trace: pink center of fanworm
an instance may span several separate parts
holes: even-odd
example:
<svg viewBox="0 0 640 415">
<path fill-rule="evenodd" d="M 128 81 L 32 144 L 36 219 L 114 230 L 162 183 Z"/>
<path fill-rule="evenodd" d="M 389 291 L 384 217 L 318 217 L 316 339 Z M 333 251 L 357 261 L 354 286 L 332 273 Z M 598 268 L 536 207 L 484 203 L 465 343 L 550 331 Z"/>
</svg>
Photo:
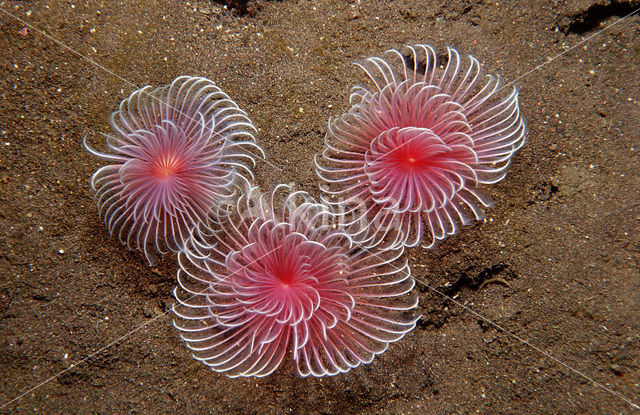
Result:
<svg viewBox="0 0 640 415">
<path fill-rule="evenodd" d="M 177 157 L 173 156 L 165 156 L 154 165 L 152 169 L 152 173 L 156 178 L 161 179 L 167 179 L 174 176 L 179 174 L 181 169 L 182 165 Z"/>
<path fill-rule="evenodd" d="M 328 306 L 352 307 L 345 278 L 345 258 L 340 252 L 308 240 L 300 233 L 293 233 L 282 227 L 275 227 L 271 221 L 258 226 L 253 226 L 249 232 L 247 245 L 240 250 L 227 255 L 226 264 L 238 300 L 248 312 L 273 316 L 278 322 L 293 325 L 311 318 L 322 303 Z"/>
<path fill-rule="evenodd" d="M 370 181 L 370 189 L 375 201 L 397 212 L 432 210 L 442 206 L 454 197 L 455 192 L 461 188 L 465 180 L 473 176 L 470 167 L 475 162 L 476 156 L 462 136 L 458 143 L 448 143 L 431 130 L 426 128 L 394 128 L 383 132 L 373 140 L 365 157 L 365 169 Z"/>
</svg>

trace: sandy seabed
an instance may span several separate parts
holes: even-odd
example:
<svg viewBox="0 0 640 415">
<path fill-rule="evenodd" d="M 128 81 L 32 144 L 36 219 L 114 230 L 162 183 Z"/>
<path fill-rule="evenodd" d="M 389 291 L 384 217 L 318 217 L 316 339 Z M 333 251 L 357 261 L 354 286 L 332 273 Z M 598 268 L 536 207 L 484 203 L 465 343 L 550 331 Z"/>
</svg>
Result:
<svg viewBox="0 0 640 415">
<path fill-rule="evenodd" d="M 239 1 L 225 5 L 207 0 L 55 1 L 0 1 L 0 231 L 0 328 L 0 410 L 15 413 L 417 413 L 581 413 L 631 413 L 640 399 L 640 18 L 637 13 L 618 21 L 640 7 L 638 0 L 490 1 Z M 108 117 L 132 91 L 145 85 L 165 85 L 179 75 L 205 76 L 215 81 L 254 121 L 268 161 L 257 164 L 256 179 L 265 189 L 283 182 L 319 195 L 312 156 L 322 149 L 328 119 L 347 111 L 350 88 L 365 79 L 352 62 L 418 41 L 475 55 L 486 69 L 519 87 L 521 110 L 527 124 L 527 143 L 514 157 L 507 178 L 488 190 L 495 203 L 486 218 L 429 250 L 418 248 L 408 251 L 423 316 L 416 329 L 368 365 L 331 378 L 298 378 L 287 364 L 265 379 L 232 379 L 210 371 L 191 357 L 171 325 L 176 255 L 165 256 L 158 268 L 149 269 L 142 254 L 129 251 L 108 234 L 96 213 L 88 178 L 102 164 L 82 149 L 82 137 L 99 144 L 110 129 Z"/>
</svg>

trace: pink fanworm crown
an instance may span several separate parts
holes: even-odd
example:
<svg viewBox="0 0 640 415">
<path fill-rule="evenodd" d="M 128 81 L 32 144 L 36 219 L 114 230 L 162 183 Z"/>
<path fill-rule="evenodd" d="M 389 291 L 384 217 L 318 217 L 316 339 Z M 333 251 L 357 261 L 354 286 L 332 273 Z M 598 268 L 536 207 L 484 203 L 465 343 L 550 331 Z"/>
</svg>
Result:
<svg viewBox="0 0 640 415">
<path fill-rule="evenodd" d="M 91 180 L 92 187 L 95 191 L 99 213 L 111 234 L 115 234 L 131 249 L 143 251 L 150 264 L 155 264 L 157 255 L 180 250 L 191 229 L 206 218 L 224 200 L 233 195 L 233 186 L 239 180 L 246 181 L 254 176 L 247 162 L 254 163 L 254 154 L 263 152 L 256 144 L 253 134 L 255 128 L 244 112 L 209 79 L 183 76 L 174 80 L 170 85 L 153 89 L 149 86 L 136 91 L 121 103 L 119 110 L 112 114 L 110 122 L 116 134 L 106 136 L 107 153 L 94 150 L 85 143 L 87 151 L 112 163 L 96 171 Z"/>
<path fill-rule="evenodd" d="M 354 245 L 348 236 L 331 225 L 332 216 L 325 206 L 315 202 L 304 192 L 292 192 L 288 186 L 280 185 L 267 195 L 261 195 L 257 187 L 244 191 L 233 206 L 224 209 L 208 223 L 197 227 L 179 255 L 178 285 L 174 293 L 177 300 L 175 325 L 195 358 L 217 371 L 232 376 L 265 376 L 276 370 L 287 355 L 291 356 L 297 372 L 301 376 L 317 376 L 334 375 L 372 361 L 374 357 L 415 327 L 416 319 L 413 311 L 417 304 L 417 296 L 411 293 L 414 283 L 402 249 L 382 251 L 368 251 Z"/>
<path fill-rule="evenodd" d="M 369 247 L 415 246 L 421 242 L 425 233 L 431 238 L 425 247 L 430 247 L 438 240 L 455 233 L 461 224 L 470 223 L 470 216 L 480 219 L 489 203 L 476 188 L 480 185 L 496 183 L 504 178 L 512 155 L 524 144 L 524 123 L 520 115 L 516 88 L 504 96 L 500 96 L 499 77 L 481 76 L 480 63 L 470 55 L 462 59 L 456 50 L 449 48 L 445 67 L 439 66 L 434 49 L 427 45 L 407 46 L 407 55 L 393 49 L 387 52 L 388 60 L 373 56 L 359 65 L 373 82 L 373 88 L 357 86 L 351 94 L 351 109 L 339 118 L 330 120 L 323 154 L 316 158 L 316 172 L 324 182 L 325 202 L 338 212 L 342 224 L 355 241 Z M 398 72 L 391 59 L 399 60 Z"/>
</svg>

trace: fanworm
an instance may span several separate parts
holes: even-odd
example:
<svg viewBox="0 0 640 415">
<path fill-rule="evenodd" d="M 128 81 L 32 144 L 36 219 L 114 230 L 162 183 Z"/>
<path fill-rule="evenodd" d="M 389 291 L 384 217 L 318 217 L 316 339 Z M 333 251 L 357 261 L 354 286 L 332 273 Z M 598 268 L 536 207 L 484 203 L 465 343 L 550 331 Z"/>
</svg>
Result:
<svg viewBox="0 0 640 415">
<path fill-rule="evenodd" d="M 349 236 L 330 225 L 330 214 L 325 206 L 314 202 L 303 192 L 291 192 L 287 186 L 281 185 L 268 195 L 260 195 L 257 187 L 244 192 L 234 207 L 226 208 L 210 222 L 196 228 L 179 257 L 180 267 L 175 295 L 179 303 L 174 310 L 178 318 L 174 323 L 196 358 L 216 371 L 232 376 L 265 376 L 272 373 L 289 354 L 299 375 L 314 376 L 334 375 L 372 361 L 374 357 L 415 327 L 416 319 L 412 311 L 417 306 L 417 296 L 411 293 L 414 283 L 402 249 L 381 252 L 364 250 L 353 244 Z"/>
<path fill-rule="evenodd" d="M 317 173 L 324 182 L 325 201 L 340 214 L 342 224 L 354 240 L 368 247 L 414 246 L 420 243 L 425 235 L 431 239 L 425 244 L 429 248 L 438 240 L 455 233 L 461 224 L 469 224 L 471 216 L 480 220 L 489 201 L 482 195 L 477 186 L 495 183 L 503 179 L 512 156 L 524 143 L 525 126 L 520 113 L 516 88 L 502 97 L 499 79 L 490 75 L 482 76 L 479 62 L 470 55 L 462 59 L 456 50 L 449 48 L 445 66 L 439 66 L 435 50 L 427 45 L 408 46 L 406 55 L 394 49 L 387 52 L 388 60 L 373 56 L 359 65 L 372 81 L 372 86 L 357 86 L 350 95 L 351 107 L 347 113 L 329 122 L 324 151 L 316 160 Z"/>
<path fill-rule="evenodd" d="M 99 152 L 85 144 L 87 151 L 112 163 L 97 170 L 90 181 L 95 191 L 99 214 L 103 219 L 110 233 L 115 235 L 131 249 L 143 251 L 150 264 L 155 264 L 157 254 L 179 251 L 194 226 L 202 221 L 225 199 L 232 196 L 235 182 L 252 179 L 251 165 L 255 155 L 262 152 L 255 142 L 253 134 L 255 128 L 244 112 L 210 80 L 184 76 L 176 79 L 170 85 L 154 89 L 149 86 L 136 91 L 121 103 L 119 110 L 112 114 L 110 122 L 116 134 L 106 136 L 107 152 Z"/>
</svg>

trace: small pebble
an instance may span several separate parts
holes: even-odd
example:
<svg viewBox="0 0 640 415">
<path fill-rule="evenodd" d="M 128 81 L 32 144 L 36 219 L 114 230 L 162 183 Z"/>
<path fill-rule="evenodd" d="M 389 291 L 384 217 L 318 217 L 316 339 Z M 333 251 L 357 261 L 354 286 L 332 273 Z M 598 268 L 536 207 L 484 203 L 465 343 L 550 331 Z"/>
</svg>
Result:
<svg viewBox="0 0 640 415">
<path fill-rule="evenodd" d="M 613 373 L 618 376 L 622 375 L 623 373 L 620 366 L 616 364 L 612 364 L 611 366 L 610 364 L 610 368 Z"/>
</svg>

